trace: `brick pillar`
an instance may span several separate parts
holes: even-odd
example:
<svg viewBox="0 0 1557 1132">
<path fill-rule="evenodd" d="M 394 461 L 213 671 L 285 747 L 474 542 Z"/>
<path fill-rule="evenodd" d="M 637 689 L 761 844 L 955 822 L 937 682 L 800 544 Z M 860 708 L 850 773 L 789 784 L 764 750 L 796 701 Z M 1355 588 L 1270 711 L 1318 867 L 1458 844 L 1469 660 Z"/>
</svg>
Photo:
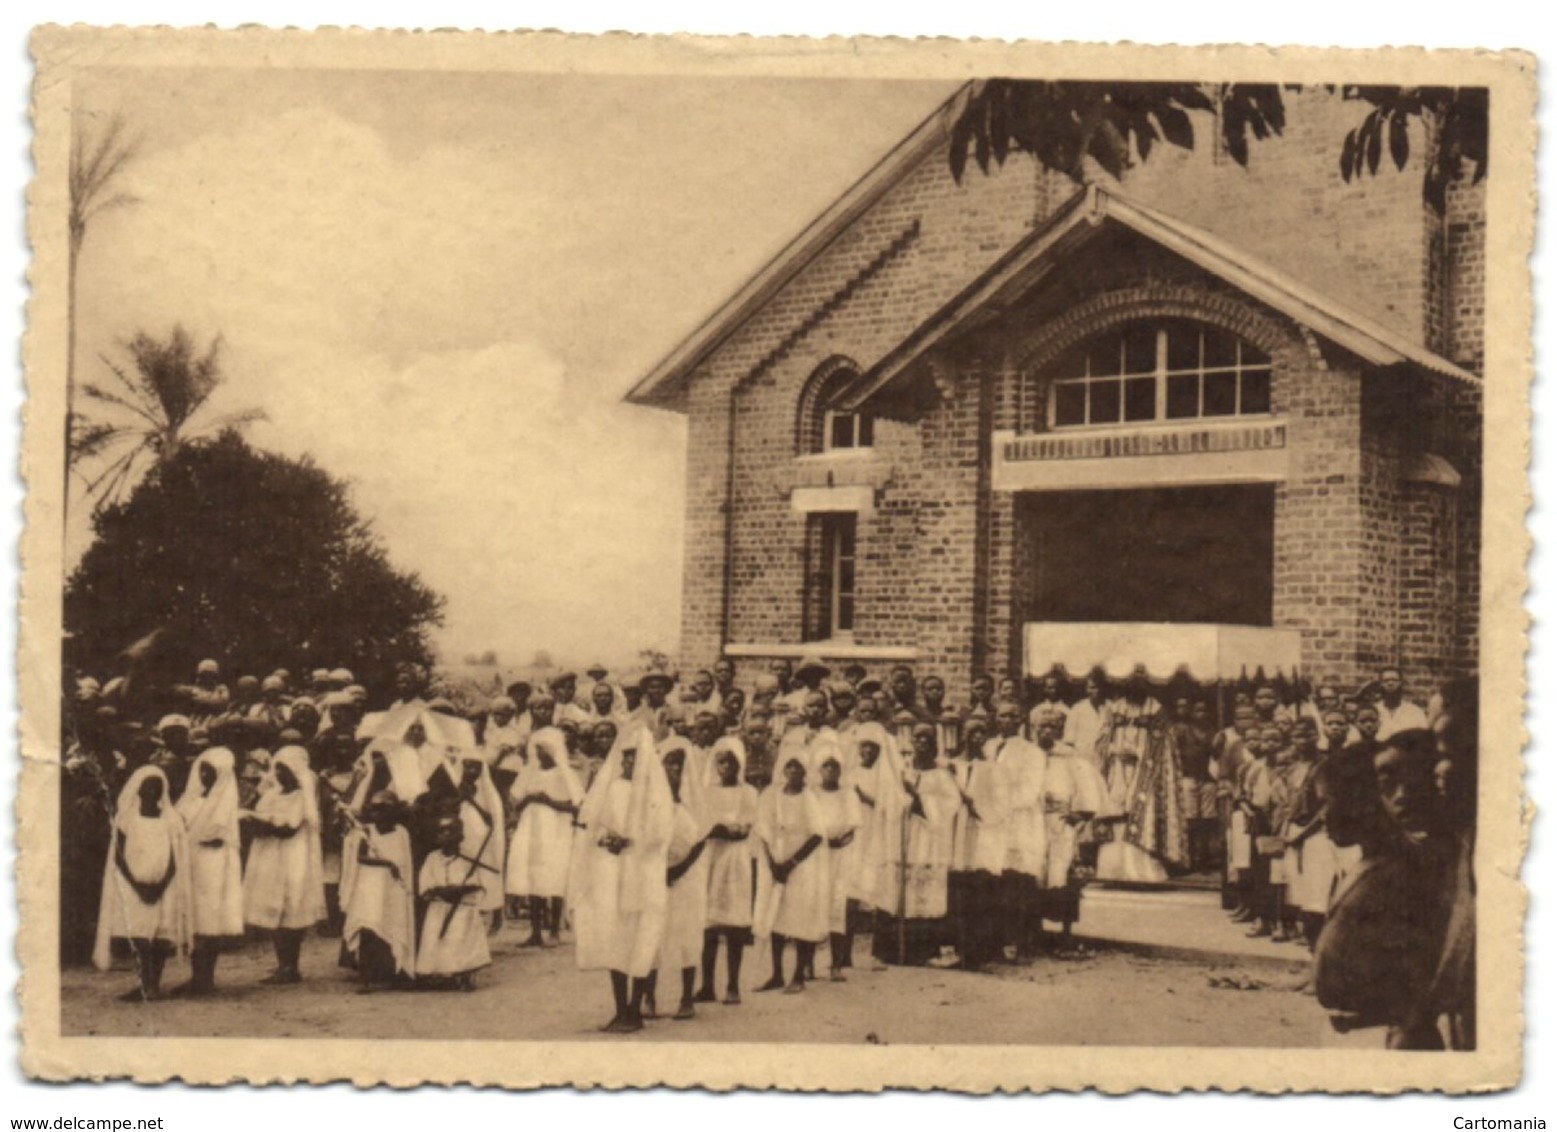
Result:
<svg viewBox="0 0 1557 1132">
<path fill-rule="evenodd" d="M 1273 626 L 1300 630 L 1304 670 L 1315 680 L 1333 679 L 1355 686 L 1362 671 L 1358 663 L 1360 606 L 1359 579 L 1364 552 L 1361 498 L 1361 376 L 1357 370 L 1329 367 L 1314 345 L 1307 352 L 1290 351 L 1274 374 L 1276 403 L 1288 420 L 1289 467 L 1287 480 L 1276 487 L 1274 526 Z"/>
<path fill-rule="evenodd" d="M 1409 688 L 1425 689 L 1436 686 L 1453 672 L 1457 625 L 1457 490 L 1461 479 L 1441 458 L 1425 457 L 1411 464 L 1401 491 L 1400 611 L 1400 663 Z"/>
</svg>

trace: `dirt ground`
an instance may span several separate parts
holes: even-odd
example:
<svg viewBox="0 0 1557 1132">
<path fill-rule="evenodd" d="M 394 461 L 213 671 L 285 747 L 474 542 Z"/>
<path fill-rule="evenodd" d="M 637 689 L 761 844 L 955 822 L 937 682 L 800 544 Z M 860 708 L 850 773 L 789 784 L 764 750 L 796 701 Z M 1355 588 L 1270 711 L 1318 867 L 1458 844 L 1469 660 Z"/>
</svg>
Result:
<svg viewBox="0 0 1557 1132">
<path fill-rule="evenodd" d="M 259 942 L 220 961 L 218 997 L 131 1005 L 117 1000 L 134 982 L 127 964 L 109 973 L 73 967 L 62 974 L 62 1031 L 68 1036 L 300 1037 L 525 1040 L 864 1042 L 928 1044 L 970 1043 L 1119 1046 L 1308 1047 L 1324 1045 L 1325 1014 L 1302 989 L 1302 970 L 1153 958 L 1106 950 L 999 967 L 990 974 L 879 966 L 870 959 L 868 937 L 859 940 L 847 983 L 815 982 L 800 996 L 752 991 L 769 974 L 767 950 L 748 949 L 741 1006 L 699 1005 L 694 1021 L 656 1021 L 638 1035 L 607 1038 L 596 1031 L 612 1012 L 607 975 L 577 970 L 569 943 L 552 950 L 520 949 L 521 928 L 507 926 L 493 941 L 493 965 L 479 974 L 475 991 L 358 993 L 353 973 L 337 968 L 338 940 L 310 937 L 303 952 L 304 983 L 280 988 L 258 984 L 274 965 L 268 945 Z M 170 962 L 166 986 L 187 978 L 187 963 Z M 660 1009 L 674 1011 L 678 987 L 661 988 Z"/>
</svg>

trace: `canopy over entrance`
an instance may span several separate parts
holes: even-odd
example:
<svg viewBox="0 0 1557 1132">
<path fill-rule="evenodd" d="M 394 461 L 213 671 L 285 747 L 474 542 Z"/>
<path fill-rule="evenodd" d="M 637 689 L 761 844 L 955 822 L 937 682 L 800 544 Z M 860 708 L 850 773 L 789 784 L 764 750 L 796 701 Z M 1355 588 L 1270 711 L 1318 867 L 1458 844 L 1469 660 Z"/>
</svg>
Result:
<svg viewBox="0 0 1557 1132">
<path fill-rule="evenodd" d="M 1130 676 L 1137 666 L 1144 666 L 1149 679 L 1163 684 L 1181 672 L 1200 684 L 1256 677 L 1295 679 L 1299 673 L 1301 637 L 1297 630 L 1218 624 L 1115 622 L 1027 623 L 1024 629 L 1024 672 L 1030 676 L 1045 676 L 1057 666 L 1071 679 L 1081 679 L 1094 668 L 1101 668 L 1111 680 L 1120 681 Z"/>
</svg>

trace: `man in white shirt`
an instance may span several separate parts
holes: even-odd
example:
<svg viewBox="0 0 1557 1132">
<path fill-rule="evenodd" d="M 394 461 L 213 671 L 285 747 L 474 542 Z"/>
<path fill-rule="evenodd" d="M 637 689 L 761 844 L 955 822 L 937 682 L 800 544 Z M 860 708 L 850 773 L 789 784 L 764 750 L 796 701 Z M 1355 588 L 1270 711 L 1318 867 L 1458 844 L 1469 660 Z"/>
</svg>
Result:
<svg viewBox="0 0 1557 1132">
<path fill-rule="evenodd" d="M 1387 667 L 1380 670 L 1379 679 L 1381 693 L 1376 705 L 1380 721 L 1377 739 L 1382 742 L 1401 732 L 1417 729 L 1427 729 L 1429 725 L 1425 711 L 1419 706 L 1405 698 L 1402 674 L 1398 668 Z"/>
</svg>

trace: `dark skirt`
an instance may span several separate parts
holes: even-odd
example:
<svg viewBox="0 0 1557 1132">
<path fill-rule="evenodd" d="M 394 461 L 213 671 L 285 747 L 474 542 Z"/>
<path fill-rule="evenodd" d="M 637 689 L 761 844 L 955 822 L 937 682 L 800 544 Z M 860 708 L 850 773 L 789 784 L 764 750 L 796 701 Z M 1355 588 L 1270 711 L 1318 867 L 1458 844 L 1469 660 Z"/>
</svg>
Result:
<svg viewBox="0 0 1557 1132">
<path fill-rule="evenodd" d="M 385 984 L 394 981 L 398 971 L 393 951 L 389 944 L 370 930 L 364 929 L 358 934 L 358 952 L 354 954 L 342 943 L 337 964 L 342 968 L 357 971 L 364 982 Z"/>
<path fill-rule="evenodd" d="M 965 966 L 977 967 L 1000 958 L 1004 933 L 1002 878 L 990 872 L 952 872 L 948 878 L 948 898 L 958 952 Z"/>
<path fill-rule="evenodd" d="M 1064 924 L 1072 924 L 1079 921 L 1081 889 L 1078 885 L 1067 885 L 1064 887 L 1041 890 L 1040 903 L 1043 919 Z"/>
<path fill-rule="evenodd" d="M 903 919 L 878 912 L 873 926 L 872 955 L 879 962 L 898 965 L 922 966 L 940 953 L 941 948 L 954 943 L 954 936 L 947 918 L 927 919 Z M 899 942 L 901 933 L 901 952 Z"/>
</svg>

